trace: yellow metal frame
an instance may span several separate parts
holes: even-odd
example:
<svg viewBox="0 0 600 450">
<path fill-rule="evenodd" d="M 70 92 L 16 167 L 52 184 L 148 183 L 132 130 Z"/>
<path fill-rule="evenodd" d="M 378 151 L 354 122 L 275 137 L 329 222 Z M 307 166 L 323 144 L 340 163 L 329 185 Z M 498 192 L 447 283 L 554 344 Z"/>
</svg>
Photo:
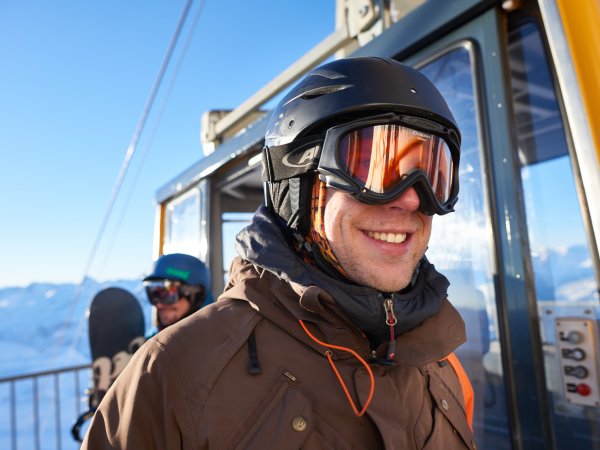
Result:
<svg viewBox="0 0 600 450">
<path fill-rule="evenodd" d="M 567 39 L 586 112 L 588 118 L 598 160 L 600 161 L 600 25 L 600 0 L 557 0 L 557 6 L 563 22 L 564 31 Z"/>
<path fill-rule="evenodd" d="M 153 260 L 157 259 L 162 255 L 164 251 L 165 229 L 165 216 L 166 206 L 167 202 L 166 201 L 157 205 L 155 216 L 154 236 L 153 255 Z"/>
</svg>

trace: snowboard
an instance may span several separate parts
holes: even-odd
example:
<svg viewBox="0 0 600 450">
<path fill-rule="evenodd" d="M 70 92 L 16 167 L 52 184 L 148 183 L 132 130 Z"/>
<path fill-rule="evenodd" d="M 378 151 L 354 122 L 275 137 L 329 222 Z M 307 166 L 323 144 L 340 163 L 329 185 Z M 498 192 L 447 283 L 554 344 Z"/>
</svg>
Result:
<svg viewBox="0 0 600 450">
<path fill-rule="evenodd" d="M 128 363 L 134 353 L 144 342 L 145 321 L 141 307 L 135 296 L 126 290 L 114 286 L 100 291 L 94 296 L 89 310 L 88 323 L 88 332 L 92 364 L 92 387 L 87 391 L 89 409 L 78 417 L 71 430 L 73 438 L 81 443 L 80 431 L 83 424 L 92 417 L 105 393 Z"/>
</svg>

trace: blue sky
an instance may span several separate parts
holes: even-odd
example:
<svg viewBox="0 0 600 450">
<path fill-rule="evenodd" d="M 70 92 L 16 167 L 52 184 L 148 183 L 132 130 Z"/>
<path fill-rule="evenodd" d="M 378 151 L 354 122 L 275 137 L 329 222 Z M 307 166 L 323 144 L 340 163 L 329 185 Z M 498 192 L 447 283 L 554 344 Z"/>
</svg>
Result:
<svg viewBox="0 0 600 450">
<path fill-rule="evenodd" d="M 2 259 L 0 286 L 23 286 L 33 282 L 80 282 L 124 157 L 186 1 L 139 0 L 87 2 L 64 0 L 56 2 L 32 1 L 0 2 L 0 154 L 2 161 L 0 216 L 0 252 Z M 151 266 L 156 190 L 202 157 L 199 135 L 201 114 L 208 109 L 235 108 L 335 29 L 335 1 L 307 0 L 300 2 L 195 0 L 117 201 L 89 274 L 99 280 L 140 277 Z M 190 36 L 192 22 L 203 6 L 196 28 Z M 191 39 L 183 60 L 181 54 L 187 40 Z"/>
</svg>

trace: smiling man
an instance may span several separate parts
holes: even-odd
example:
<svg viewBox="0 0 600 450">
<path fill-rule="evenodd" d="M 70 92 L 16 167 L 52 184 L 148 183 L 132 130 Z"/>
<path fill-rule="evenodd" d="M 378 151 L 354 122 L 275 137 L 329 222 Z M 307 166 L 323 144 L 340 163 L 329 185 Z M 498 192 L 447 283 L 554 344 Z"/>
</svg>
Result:
<svg viewBox="0 0 600 450">
<path fill-rule="evenodd" d="M 433 84 L 416 70 L 390 59 L 364 57 L 341 59 L 324 65 L 308 73 L 275 108 L 266 134 L 262 160 L 266 205 L 258 209 L 251 224 L 237 236 L 238 256 L 232 264 L 229 283 L 217 302 L 159 334 L 140 350 L 108 394 L 95 417 L 83 448 L 372 449 L 472 449 L 472 388 L 453 351 L 466 339 L 463 321 L 447 299 L 448 280 L 425 258 L 434 216 L 451 212 L 457 199 L 460 134 L 450 110 Z"/>
</svg>

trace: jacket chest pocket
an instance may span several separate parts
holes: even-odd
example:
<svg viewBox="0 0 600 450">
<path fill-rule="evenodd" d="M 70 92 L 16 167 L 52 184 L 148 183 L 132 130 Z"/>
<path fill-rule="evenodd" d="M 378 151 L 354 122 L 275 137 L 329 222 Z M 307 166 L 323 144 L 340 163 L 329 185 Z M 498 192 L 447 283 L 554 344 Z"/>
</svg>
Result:
<svg viewBox="0 0 600 450">
<path fill-rule="evenodd" d="M 313 428 L 313 416 L 310 401 L 296 386 L 297 380 L 290 372 L 282 371 L 280 375 L 269 384 L 269 388 L 259 399 L 246 417 L 235 429 L 223 447 L 227 449 L 261 450 L 268 449 L 298 449 L 302 447 Z"/>
<path fill-rule="evenodd" d="M 269 388 L 261 395 L 252 409 L 235 429 L 221 448 L 241 450 L 291 450 L 295 449 L 312 450 L 348 450 L 353 447 L 347 442 L 346 438 L 313 411 L 311 400 L 299 388 L 300 383 L 294 375 L 285 370 L 281 370 L 278 375 L 268 384 Z"/>
</svg>

